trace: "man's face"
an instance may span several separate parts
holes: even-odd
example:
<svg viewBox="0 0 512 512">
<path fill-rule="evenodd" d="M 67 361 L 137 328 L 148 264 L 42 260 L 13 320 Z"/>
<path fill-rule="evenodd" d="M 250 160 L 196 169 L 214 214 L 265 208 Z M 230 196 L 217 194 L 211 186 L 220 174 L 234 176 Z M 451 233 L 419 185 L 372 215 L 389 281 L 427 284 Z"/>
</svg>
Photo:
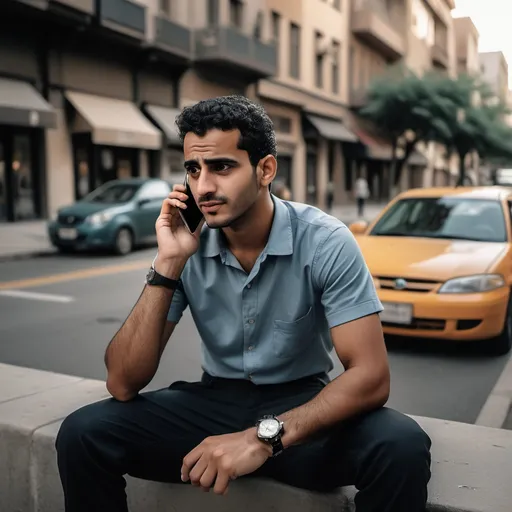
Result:
<svg viewBox="0 0 512 512">
<path fill-rule="evenodd" d="M 202 138 L 191 132 L 186 134 L 184 141 L 184 151 L 185 167 L 188 174 L 189 185 L 195 199 L 205 218 L 207 225 L 211 228 L 217 228 L 232 227 L 236 221 L 240 221 L 257 200 L 261 187 L 258 178 L 258 174 L 250 163 L 248 153 L 237 148 L 241 132 L 237 130 L 228 131 L 216 130 L 210 130 Z"/>
</svg>

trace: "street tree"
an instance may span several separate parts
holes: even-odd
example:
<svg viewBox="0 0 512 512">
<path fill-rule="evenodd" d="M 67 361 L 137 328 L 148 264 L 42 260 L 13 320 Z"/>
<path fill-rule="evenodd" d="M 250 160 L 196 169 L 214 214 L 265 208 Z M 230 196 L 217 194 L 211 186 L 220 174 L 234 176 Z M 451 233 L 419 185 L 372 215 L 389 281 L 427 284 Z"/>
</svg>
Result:
<svg viewBox="0 0 512 512">
<path fill-rule="evenodd" d="M 458 185 L 464 185 L 466 178 L 466 156 L 475 150 L 481 158 L 489 160 L 500 159 L 510 159 L 512 155 L 512 130 L 505 122 L 505 117 L 509 112 L 505 103 L 499 99 L 487 84 L 478 78 L 462 75 L 455 80 L 445 76 L 440 76 L 437 90 L 439 95 L 449 98 L 448 108 L 444 111 L 443 123 L 448 127 L 449 134 L 439 134 L 438 141 L 444 144 L 450 154 L 454 152 L 458 155 L 459 163 Z"/>
<path fill-rule="evenodd" d="M 458 182 L 464 184 L 466 172 L 465 165 L 466 155 L 474 151 L 487 158 L 508 158 L 512 156 L 512 131 L 503 121 L 506 110 L 505 105 L 497 99 L 488 86 L 478 79 L 467 75 L 461 75 L 454 79 L 445 74 L 429 73 L 421 77 L 403 68 L 395 69 L 373 82 L 370 86 L 367 97 L 367 104 L 358 112 L 362 117 L 371 121 L 381 130 L 389 135 L 393 149 L 393 157 L 391 166 L 394 186 L 398 183 L 404 165 L 418 142 L 439 142 L 446 146 L 448 154 L 457 153 L 460 162 Z M 398 157 L 400 147 L 402 154 Z"/>
<path fill-rule="evenodd" d="M 444 137 L 449 137 L 450 133 L 447 125 L 443 121 L 450 106 L 449 100 L 443 96 L 436 96 L 435 87 L 440 83 L 437 77 L 428 75 L 421 78 L 403 66 L 394 66 L 370 84 L 367 94 L 367 101 L 364 107 L 359 110 L 358 114 L 371 122 L 390 139 L 392 150 L 391 172 L 392 176 L 391 185 L 395 185 L 399 182 L 404 164 L 420 141 L 426 142 Z"/>
</svg>

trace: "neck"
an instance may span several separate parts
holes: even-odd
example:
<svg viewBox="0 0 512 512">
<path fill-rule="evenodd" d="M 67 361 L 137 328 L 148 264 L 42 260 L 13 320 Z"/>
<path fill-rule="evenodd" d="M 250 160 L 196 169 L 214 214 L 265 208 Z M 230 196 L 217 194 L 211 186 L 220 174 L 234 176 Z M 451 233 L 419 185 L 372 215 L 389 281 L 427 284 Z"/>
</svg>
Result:
<svg viewBox="0 0 512 512">
<path fill-rule="evenodd" d="M 244 215 L 244 216 L 230 226 L 223 229 L 224 234 L 231 249 L 237 251 L 262 251 L 268 240 L 273 220 L 274 212 L 274 204 L 269 193 L 263 193 L 254 204 Z"/>
</svg>

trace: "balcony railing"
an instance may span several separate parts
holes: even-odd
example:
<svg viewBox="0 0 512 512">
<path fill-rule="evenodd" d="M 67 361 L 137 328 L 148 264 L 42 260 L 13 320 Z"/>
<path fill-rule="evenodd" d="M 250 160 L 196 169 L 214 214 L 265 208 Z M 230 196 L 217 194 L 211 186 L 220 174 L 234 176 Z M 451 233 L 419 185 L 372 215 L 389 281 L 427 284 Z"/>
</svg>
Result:
<svg viewBox="0 0 512 512">
<path fill-rule="evenodd" d="M 195 58 L 198 63 L 218 65 L 241 69 L 244 69 L 247 73 L 262 77 L 270 76 L 276 74 L 277 68 L 277 50 L 275 45 L 261 42 L 230 27 L 211 27 L 195 32 L 196 49 Z"/>
<path fill-rule="evenodd" d="M 145 7 L 129 0 L 98 0 L 98 15 L 101 24 L 114 30 L 140 39 L 144 38 L 146 27 L 146 12 Z"/>
<path fill-rule="evenodd" d="M 155 16 L 155 44 L 159 47 L 165 50 L 179 55 L 188 59 L 192 57 L 192 34 L 191 30 L 172 21 L 159 16 Z"/>
<path fill-rule="evenodd" d="M 446 49 L 446 44 L 441 43 L 436 41 L 432 48 L 432 59 L 433 63 L 448 70 L 449 66 L 449 60 L 448 53 Z"/>
<path fill-rule="evenodd" d="M 382 55 L 389 59 L 397 59 L 401 57 L 405 54 L 405 39 L 394 27 L 392 22 L 389 16 L 384 16 L 373 11 L 367 4 L 364 4 L 353 11 L 351 24 L 353 33 L 362 39 Z"/>
<path fill-rule="evenodd" d="M 92 15 L 95 13 L 96 5 L 96 0 L 51 0 L 53 4 L 58 4 L 75 9 L 75 10 Z"/>
<path fill-rule="evenodd" d="M 17 0 L 18 2 L 38 9 L 45 10 L 48 8 L 49 0 Z"/>
</svg>

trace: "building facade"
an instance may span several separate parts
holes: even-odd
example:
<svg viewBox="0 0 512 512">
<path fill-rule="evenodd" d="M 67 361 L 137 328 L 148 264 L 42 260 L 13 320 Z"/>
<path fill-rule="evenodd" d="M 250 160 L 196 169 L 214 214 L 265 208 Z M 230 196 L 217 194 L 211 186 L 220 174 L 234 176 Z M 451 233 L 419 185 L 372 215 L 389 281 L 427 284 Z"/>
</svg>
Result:
<svg viewBox="0 0 512 512">
<path fill-rule="evenodd" d="M 459 18 L 454 18 L 454 23 L 456 42 L 457 70 L 458 74 L 468 74 L 474 76 L 480 75 L 479 44 L 479 33 L 471 18 L 467 17 L 461 17 Z"/>
<path fill-rule="evenodd" d="M 223 0 L 172 2 L 164 0 L 4 0 L 0 8 L 0 222 L 49 217 L 61 206 L 80 198 L 109 179 L 133 176 L 158 176 L 183 179 L 182 158 L 174 122 L 179 108 L 203 98 L 234 92 L 245 94 L 248 86 L 263 77 L 275 74 L 276 54 L 274 44 L 266 43 L 261 3 Z"/>
<path fill-rule="evenodd" d="M 482 77 L 489 85 L 500 100 L 506 103 L 508 99 L 509 84 L 508 81 L 508 64 L 504 54 L 500 51 L 496 51 L 494 52 L 483 52 L 479 54 L 480 72 L 481 70 Z"/>
<path fill-rule="evenodd" d="M 183 107 L 205 98 L 234 93 L 243 94 L 263 104 L 273 120 L 278 142 L 278 178 L 291 188 L 294 199 L 325 207 L 348 200 L 357 174 L 367 176 L 374 200 L 389 198 L 391 147 L 384 134 L 379 134 L 357 117 L 357 109 L 364 104 L 368 84 L 392 64 L 401 62 L 421 74 L 434 68 L 454 76 L 463 67 L 474 69 L 476 42 L 468 36 L 462 43 L 451 15 L 453 0 L 49 0 L 4 0 L 0 4 L 0 222 L 49 217 L 61 206 L 79 199 L 105 181 L 126 176 L 160 176 L 175 182 L 183 179 L 182 153 L 174 122 Z M 458 163 L 446 160 L 444 149 L 432 144 L 418 147 L 403 172 L 400 188 L 449 183 Z"/>
<path fill-rule="evenodd" d="M 345 199 L 345 165 L 343 145 L 355 143 L 356 137 L 344 125 L 348 95 L 348 25 L 350 17 L 350 3 L 346 0 L 265 0 L 270 23 L 270 31 L 278 49 L 278 64 L 276 74 L 257 83 L 254 91 L 273 119 L 277 136 L 279 153 L 278 164 L 278 177 L 291 188 L 294 199 L 325 207 Z"/>
</svg>

